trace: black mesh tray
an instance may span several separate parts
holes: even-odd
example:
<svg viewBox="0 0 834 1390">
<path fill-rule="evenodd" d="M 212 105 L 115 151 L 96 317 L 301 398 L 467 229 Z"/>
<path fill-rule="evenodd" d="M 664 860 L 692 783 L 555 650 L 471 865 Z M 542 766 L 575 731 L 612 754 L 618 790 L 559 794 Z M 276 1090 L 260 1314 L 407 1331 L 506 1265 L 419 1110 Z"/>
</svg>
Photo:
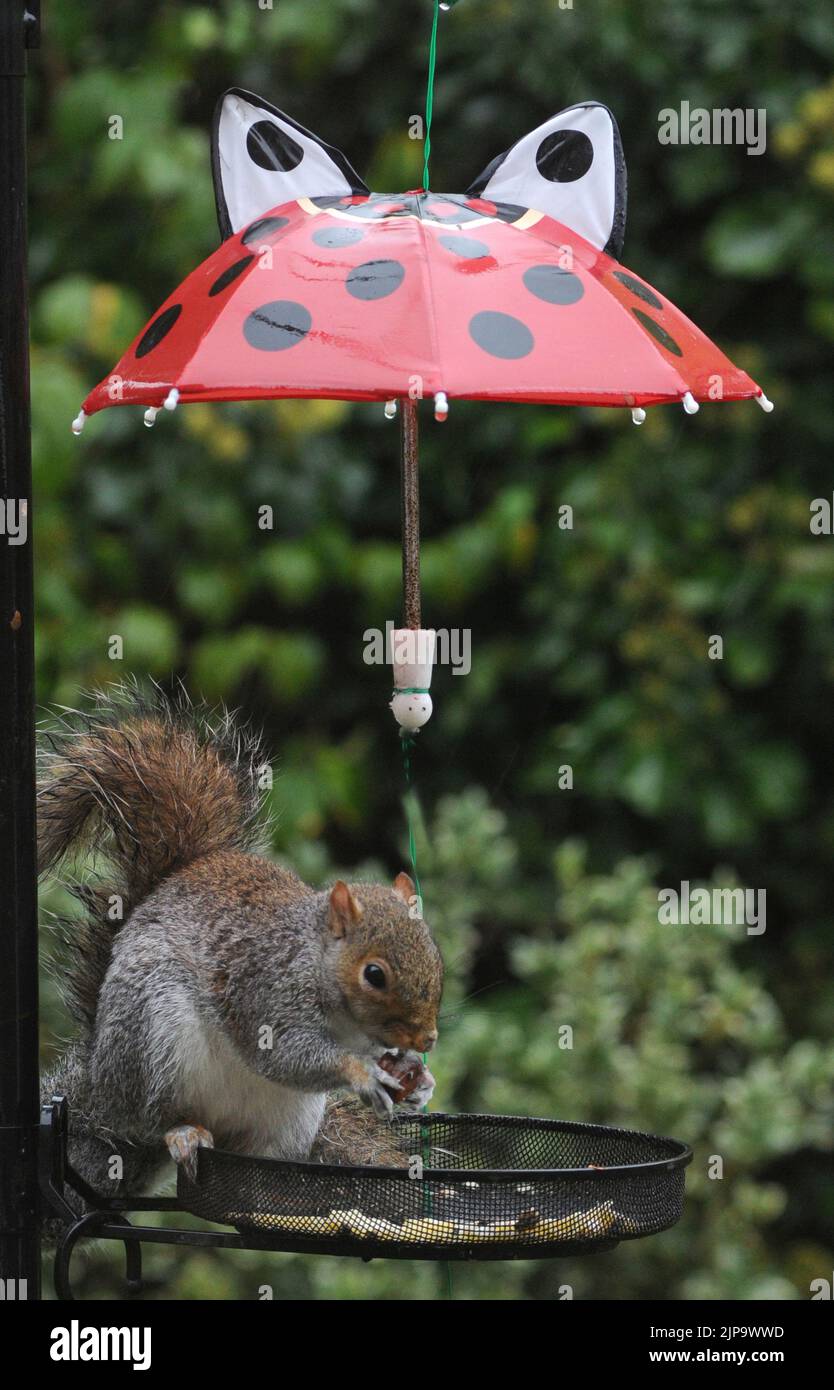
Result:
<svg viewBox="0 0 834 1390">
<path fill-rule="evenodd" d="M 338 1166 L 240 1156 L 217 1150 L 200 1149 L 196 1184 L 179 1171 L 178 1196 L 183 1207 L 204 1219 L 236 1227 L 251 1243 L 277 1250 L 370 1257 L 425 1259 L 519 1259 L 586 1253 L 612 1248 L 620 1241 L 657 1233 L 675 1224 L 682 1214 L 686 1165 L 692 1160 L 692 1150 L 677 1140 L 595 1125 L 514 1117 L 432 1114 L 398 1117 L 394 1122 L 405 1155 L 421 1157 L 423 1178 L 410 1177 L 407 1168 Z"/>
</svg>

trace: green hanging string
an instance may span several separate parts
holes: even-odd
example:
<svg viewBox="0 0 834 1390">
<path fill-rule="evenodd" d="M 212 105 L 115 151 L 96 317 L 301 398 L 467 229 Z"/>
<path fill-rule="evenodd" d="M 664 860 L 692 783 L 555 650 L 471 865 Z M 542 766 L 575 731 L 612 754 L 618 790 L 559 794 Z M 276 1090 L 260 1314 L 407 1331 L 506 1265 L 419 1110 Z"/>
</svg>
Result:
<svg viewBox="0 0 834 1390">
<path fill-rule="evenodd" d="M 407 791 L 406 812 L 411 870 L 422 914 L 423 901 L 417 866 L 415 826 L 412 811 L 411 794 L 413 790 L 412 765 L 411 757 L 416 741 L 414 736 L 403 731 L 401 738 L 406 787 Z M 430 1166 L 430 1138 L 429 1127 L 422 1123 L 420 1134 L 422 1145 L 423 1166 Z M 453 1299 L 451 1267 L 447 1260 L 446 1264 L 447 1294 L 448 1298 Z M 431 1216 L 434 1211 L 430 1192 L 427 1188 L 425 1195 L 426 1216 Z M 427 1065 L 427 1054 L 423 1053 L 423 1064 Z M 428 693 L 415 688 L 411 693 Z M 428 1113 L 428 1104 L 423 1107 L 423 1114 Z M 406 693 L 401 690 L 395 693 Z"/>
<path fill-rule="evenodd" d="M 450 9 L 457 0 L 447 0 L 441 7 L 440 0 L 434 0 L 432 27 L 430 40 L 425 112 L 423 187 L 424 192 L 429 192 L 429 165 L 431 146 L 431 131 L 436 63 L 439 8 Z M 406 806 L 410 863 L 421 914 L 423 905 L 423 897 L 417 868 L 416 841 L 411 795 L 413 789 L 411 757 L 415 744 L 414 736 L 403 732 L 401 738 L 407 795 Z M 424 1166 L 428 1166 L 430 1159 L 430 1138 L 428 1125 L 422 1124 L 421 1131 Z M 426 694 L 427 690 L 414 687 L 394 692 L 409 694 Z M 426 1215 L 432 1215 L 431 1193 L 426 1190 Z M 447 1262 L 448 1297 L 452 1297 L 451 1271 Z M 427 1066 L 427 1054 L 423 1054 L 423 1064 Z M 429 1112 L 426 1104 L 424 1113 Z"/>
<path fill-rule="evenodd" d="M 412 874 L 419 902 L 419 909 L 422 916 L 423 903 L 422 893 L 417 869 L 415 828 L 411 802 L 412 782 L 411 756 L 415 743 L 413 736 L 408 734 L 403 734 L 401 738 L 407 795 L 406 806 L 406 815 L 408 832 L 409 852 Z M 426 1063 L 426 1053 L 422 1060 Z"/>
<path fill-rule="evenodd" d="M 431 145 L 430 136 L 433 108 L 433 103 L 439 10 L 439 0 L 434 0 L 433 21 L 430 41 L 428 74 L 425 109 L 424 163 L 423 178 L 423 188 L 426 193 L 429 189 L 429 161 Z"/>
<path fill-rule="evenodd" d="M 423 900 L 417 867 L 416 840 L 411 794 L 413 789 L 411 756 L 415 745 L 414 736 L 403 731 L 401 738 L 406 787 L 406 802 L 405 806 L 408 832 L 409 852 L 413 880 L 415 885 L 421 917 L 423 908 Z M 430 1157 L 430 1141 L 428 1127 L 424 1123 L 421 1127 L 421 1138 L 423 1145 L 423 1162 L 427 1167 Z M 427 1214 L 431 1214 L 431 1194 L 427 1192 Z M 427 1053 L 422 1058 L 424 1066 L 427 1065 Z M 424 1105 L 422 1113 L 428 1112 L 428 1105 Z"/>
</svg>

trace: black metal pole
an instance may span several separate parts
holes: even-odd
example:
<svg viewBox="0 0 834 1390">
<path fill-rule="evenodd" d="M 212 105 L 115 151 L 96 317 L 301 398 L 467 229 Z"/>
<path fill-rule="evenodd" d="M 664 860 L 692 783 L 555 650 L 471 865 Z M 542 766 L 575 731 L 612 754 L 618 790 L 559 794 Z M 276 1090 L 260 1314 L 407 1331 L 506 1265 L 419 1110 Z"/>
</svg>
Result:
<svg viewBox="0 0 834 1390">
<path fill-rule="evenodd" d="M 417 403 L 408 397 L 399 401 L 401 440 L 402 561 L 403 585 L 403 623 L 406 628 L 419 629 L 421 625 L 419 481 Z"/>
<path fill-rule="evenodd" d="M 27 48 L 37 45 L 39 4 L 0 0 L 0 507 L 0 720 L 0 1278 L 5 1299 L 40 1297 L 39 1207 L 36 1140 L 39 1110 L 37 889 L 35 820 L 33 591 L 27 267 L 25 77 Z"/>
</svg>

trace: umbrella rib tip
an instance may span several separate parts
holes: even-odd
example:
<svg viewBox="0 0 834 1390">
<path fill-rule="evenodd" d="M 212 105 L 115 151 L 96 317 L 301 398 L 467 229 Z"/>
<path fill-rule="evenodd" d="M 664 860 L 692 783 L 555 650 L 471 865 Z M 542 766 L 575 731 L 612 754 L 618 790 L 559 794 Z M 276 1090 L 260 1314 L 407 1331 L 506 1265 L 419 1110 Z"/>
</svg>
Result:
<svg viewBox="0 0 834 1390">
<path fill-rule="evenodd" d="M 754 399 L 756 400 L 761 409 L 767 413 L 773 412 L 774 407 L 774 403 L 766 396 L 764 392 L 760 392 Z"/>
<path fill-rule="evenodd" d="M 434 409 L 435 421 L 442 422 L 447 419 L 449 410 L 449 405 L 447 396 L 445 392 L 439 390 L 434 397 Z"/>
<path fill-rule="evenodd" d="M 72 433 L 77 436 L 80 435 L 88 418 L 84 409 L 82 408 L 73 420 L 71 425 Z"/>
<path fill-rule="evenodd" d="M 173 411 L 177 407 L 180 396 L 179 390 L 173 386 L 170 390 L 163 403 L 164 408 L 169 411 Z"/>
<path fill-rule="evenodd" d="M 699 411 L 700 405 L 696 400 L 691 391 L 686 391 L 682 399 L 684 411 L 689 415 L 693 415 Z"/>
<path fill-rule="evenodd" d="M 642 425 L 646 419 L 646 410 L 641 407 L 634 407 L 631 412 L 632 421 L 637 426 Z"/>
</svg>

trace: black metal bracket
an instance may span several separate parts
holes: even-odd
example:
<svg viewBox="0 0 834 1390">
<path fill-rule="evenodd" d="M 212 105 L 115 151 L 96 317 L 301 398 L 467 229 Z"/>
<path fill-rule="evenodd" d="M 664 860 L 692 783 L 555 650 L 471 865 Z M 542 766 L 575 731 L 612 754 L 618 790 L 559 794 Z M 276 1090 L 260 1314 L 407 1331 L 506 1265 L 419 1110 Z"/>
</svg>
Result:
<svg viewBox="0 0 834 1390">
<path fill-rule="evenodd" d="M 28 49 L 37 43 L 41 5 L 23 0 L 0 0 L 0 384 L 0 495 L 28 508 L 28 543 L 13 547 L 0 545 L 0 884 L 0 1088 L 0 1279 L 26 1280 L 28 1299 L 40 1298 L 39 1200 L 36 1145 L 38 1134 L 38 967 L 35 758 L 33 526 L 29 399 L 25 79 Z"/>
<path fill-rule="evenodd" d="M 68 1159 L 69 1107 L 65 1097 L 53 1096 L 51 1102 L 43 1106 L 41 1114 L 39 1149 L 39 1180 L 44 1212 L 58 1217 L 65 1227 L 56 1244 L 54 1275 L 57 1297 L 63 1300 L 74 1301 L 70 1275 L 71 1259 L 77 1244 L 85 1238 L 120 1241 L 125 1246 L 127 1294 L 134 1297 L 143 1291 L 141 1248 L 143 1242 L 205 1248 L 263 1249 L 262 1244 L 248 1241 L 237 1232 L 135 1225 L 126 1217 L 128 1212 L 167 1212 L 188 1210 L 174 1197 L 155 1196 L 108 1198 L 95 1191 L 73 1168 Z M 68 1201 L 68 1191 L 81 1198 L 90 1209 L 80 1214 Z"/>
</svg>

